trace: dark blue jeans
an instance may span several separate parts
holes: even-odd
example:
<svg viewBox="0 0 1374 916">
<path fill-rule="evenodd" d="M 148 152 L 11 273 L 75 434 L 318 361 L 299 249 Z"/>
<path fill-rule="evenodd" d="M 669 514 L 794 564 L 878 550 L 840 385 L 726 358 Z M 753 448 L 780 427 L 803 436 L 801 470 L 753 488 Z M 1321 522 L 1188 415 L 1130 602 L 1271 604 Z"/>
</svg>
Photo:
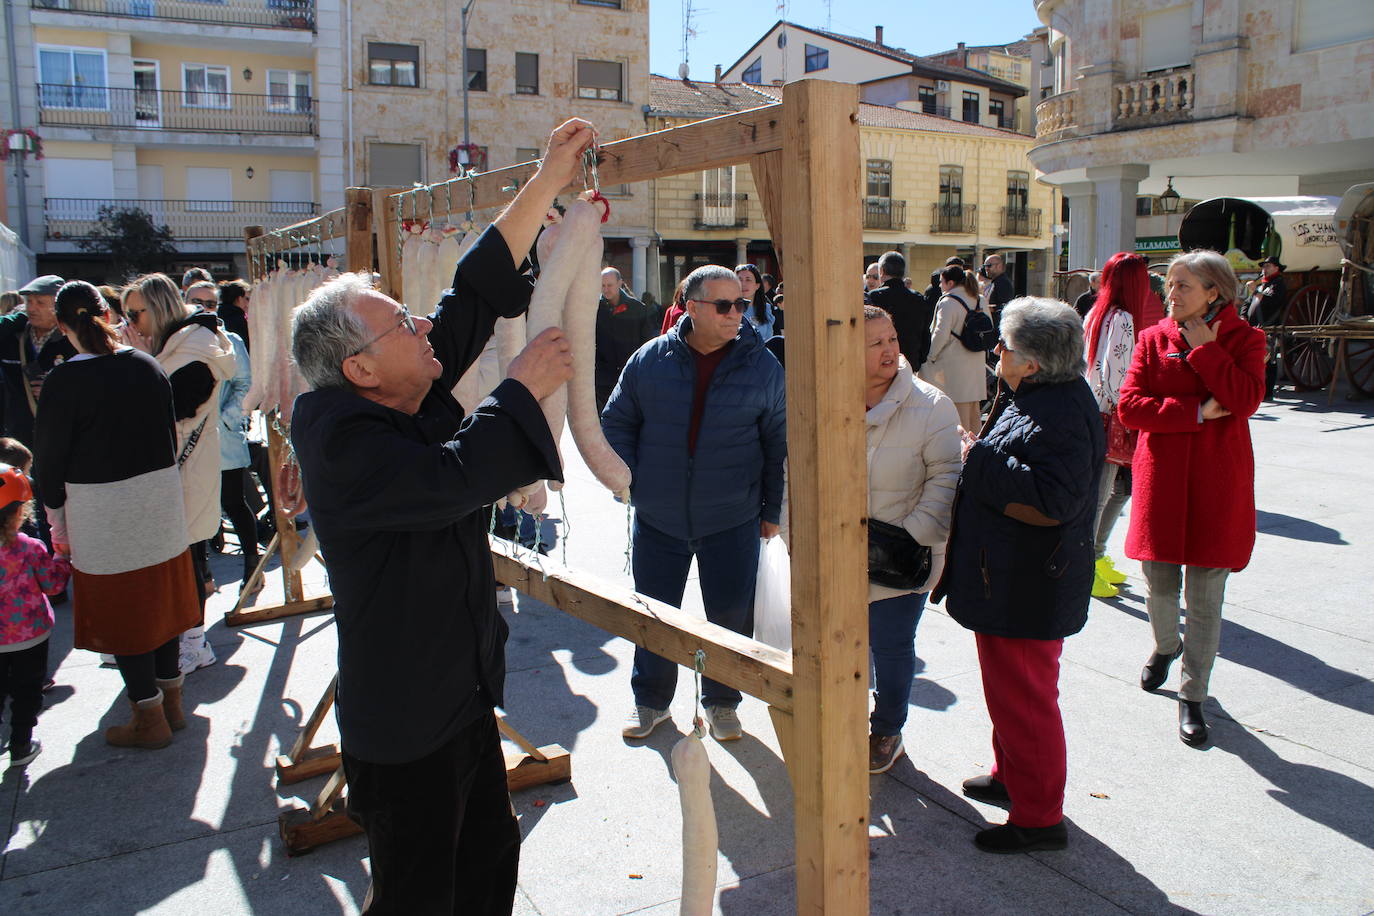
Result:
<svg viewBox="0 0 1374 916">
<path fill-rule="evenodd" d="M 708 621 L 742 634 L 753 635 L 753 604 L 758 563 L 760 531 L 758 519 L 724 531 L 691 540 L 677 539 L 640 521 L 636 515 L 632 533 L 632 564 L 636 591 L 680 608 L 692 559 L 696 556 L 703 602 Z M 678 665 L 640 647 L 635 651 L 632 687 L 636 704 L 664 710 L 670 706 L 678 679 Z M 737 707 L 742 696 L 737 690 L 707 678 L 703 680 L 703 706 Z"/>
<path fill-rule="evenodd" d="M 914 637 L 927 597 L 926 593 L 912 593 L 869 603 L 869 639 L 876 683 L 874 708 L 870 718 L 871 733 L 880 736 L 899 735 L 907 718 L 911 686 L 915 673 Z"/>
</svg>

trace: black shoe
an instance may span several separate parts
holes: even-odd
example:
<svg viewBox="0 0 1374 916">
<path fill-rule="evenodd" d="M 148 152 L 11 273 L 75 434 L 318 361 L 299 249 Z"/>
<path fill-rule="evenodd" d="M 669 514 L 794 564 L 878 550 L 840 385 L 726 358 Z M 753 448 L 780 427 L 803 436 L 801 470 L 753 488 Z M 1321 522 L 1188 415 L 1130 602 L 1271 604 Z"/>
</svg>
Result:
<svg viewBox="0 0 1374 916">
<path fill-rule="evenodd" d="M 990 828 L 978 832 L 974 838 L 975 845 L 982 851 L 993 853 L 1015 853 L 1037 851 L 1048 851 L 1065 849 L 1067 845 L 1067 829 L 1062 821 L 1052 826 L 1040 828 L 1025 828 L 1010 824 Z"/>
<path fill-rule="evenodd" d="M 1153 654 L 1142 670 L 1140 677 L 1140 686 L 1142 690 L 1149 692 L 1159 688 L 1167 678 L 1172 662 L 1182 654 L 1183 648 L 1181 644 L 1177 651 L 1171 654 Z"/>
<path fill-rule="evenodd" d="M 1182 741 L 1192 747 L 1199 747 L 1207 742 L 1209 734 L 1209 730 L 1204 718 L 1202 707 L 1202 702 L 1197 701 L 1179 700 L 1179 735 Z"/>
<path fill-rule="evenodd" d="M 979 801 L 1002 807 L 1007 807 L 1011 806 L 1011 800 L 1005 784 L 989 775 L 985 775 L 964 780 L 962 784 L 963 796 Z"/>
<path fill-rule="evenodd" d="M 68 591 L 65 589 L 58 594 L 49 596 L 49 601 L 52 606 L 61 606 L 66 604 L 69 599 Z"/>
</svg>

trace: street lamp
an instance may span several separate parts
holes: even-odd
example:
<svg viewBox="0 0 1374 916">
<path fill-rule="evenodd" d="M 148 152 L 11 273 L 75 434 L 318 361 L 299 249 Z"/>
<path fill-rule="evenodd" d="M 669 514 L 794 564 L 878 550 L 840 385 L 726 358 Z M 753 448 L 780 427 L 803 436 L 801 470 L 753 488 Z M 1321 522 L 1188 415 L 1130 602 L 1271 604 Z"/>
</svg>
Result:
<svg viewBox="0 0 1374 916">
<path fill-rule="evenodd" d="M 461 65 L 462 79 L 463 127 L 463 147 L 470 146 L 469 119 L 469 99 L 467 54 L 468 46 L 468 36 L 469 14 L 476 0 L 467 0 L 461 8 L 461 21 L 462 61 Z M 460 163 L 466 154 L 465 150 L 460 156 Z"/>
<path fill-rule="evenodd" d="M 1166 215 L 1177 213 L 1181 199 L 1179 193 L 1172 187 L 1172 176 L 1168 176 L 1167 186 L 1164 192 L 1160 195 L 1158 199 L 1161 209 Z"/>
</svg>

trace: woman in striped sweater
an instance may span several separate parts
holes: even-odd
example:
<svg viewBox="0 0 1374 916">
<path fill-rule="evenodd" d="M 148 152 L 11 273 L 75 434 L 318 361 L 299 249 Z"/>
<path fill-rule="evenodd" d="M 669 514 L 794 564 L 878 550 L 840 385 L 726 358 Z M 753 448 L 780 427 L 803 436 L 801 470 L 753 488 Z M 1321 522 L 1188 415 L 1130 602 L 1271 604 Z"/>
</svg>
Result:
<svg viewBox="0 0 1374 916">
<path fill-rule="evenodd" d="M 186 726 L 181 706 L 182 676 L 178 668 L 179 634 L 196 623 L 199 610 L 182 497 L 171 384 L 157 360 L 120 342 L 105 320 L 105 304 L 92 285 L 77 280 L 64 285 L 55 299 L 59 327 L 79 353 L 52 371 L 44 385 L 36 430 L 35 469 L 52 524 L 55 545 L 69 545 L 73 568 L 75 647 L 114 654 L 134 710 L 131 723 L 106 730 L 106 742 L 118 746 L 157 748 L 170 744 L 172 730 Z"/>
</svg>

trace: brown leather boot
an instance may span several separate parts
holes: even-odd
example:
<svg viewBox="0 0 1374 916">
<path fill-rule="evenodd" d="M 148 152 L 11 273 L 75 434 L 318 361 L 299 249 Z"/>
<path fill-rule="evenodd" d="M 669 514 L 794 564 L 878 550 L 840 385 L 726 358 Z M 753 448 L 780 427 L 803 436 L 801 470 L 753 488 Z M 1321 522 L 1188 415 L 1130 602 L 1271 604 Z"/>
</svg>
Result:
<svg viewBox="0 0 1374 916">
<path fill-rule="evenodd" d="M 155 696 L 131 703 L 133 715 L 129 725 L 111 727 L 105 731 L 105 739 L 108 744 L 119 747 L 135 747 L 147 749 L 161 749 L 171 744 L 171 731 L 163 707 L 164 697 L 160 690 Z"/>
<path fill-rule="evenodd" d="M 182 702 L 184 675 L 179 675 L 173 679 L 157 679 L 155 683 L 162 692 L 163 696 L 163 710 L 170 729 L 174 731 L 183 730 L 186 726 L 186 719 L 184 714 Z"/>
</svg>

